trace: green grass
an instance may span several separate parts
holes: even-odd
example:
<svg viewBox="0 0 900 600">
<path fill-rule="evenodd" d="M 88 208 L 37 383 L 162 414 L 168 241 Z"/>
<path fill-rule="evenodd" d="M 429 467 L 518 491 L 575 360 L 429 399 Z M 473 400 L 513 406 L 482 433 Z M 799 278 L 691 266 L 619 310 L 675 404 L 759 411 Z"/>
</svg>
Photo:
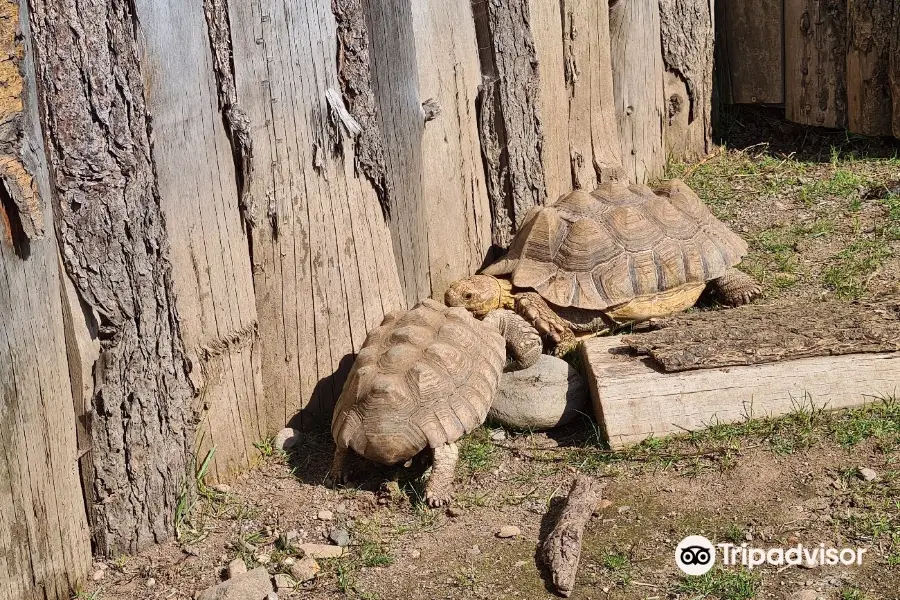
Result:
<svg viewBox="0 0 900 600">
<path fill-rule="evenodd" d="M 92 592 L 82 591 L 77 592 L 75 596 L 74 595 L 74 600 L 101 600 L 102 596 L 102 588 L 98 588 Z"/>
<path fill-rule="evenodd" d="M 857 299 L 864 294 L 869 277 L 879 269 L 887 258 L 893 254 L 886 237 L 881 237 L 858 239 L 852 242 L 842 251 L 831 257 L 829 266 L 823 271 L 822 282 L 826 288 L 834 291 L 840 297 L 846 299 Z"/>
<path fill-rule="evenodd" d="M 616 583 L 624 586 L 629 584 L 631 580 L 632 565 L 629 557 L 624 554 L 612 551 L 604 552 L 601 562 L 604 568 Z"/>
<path fill-rule="evenodd" d="M 471 474 L 489 470 L 495 466 L 498 460 L 497 449 L 490 439 L 487 431 L 482 427 L 460 441 L 459 462 Z"/>
<path fill-rule="evenodd" d="M 755 597 L 761 583 L 759 575 L 750 572 L 746 570 L 728 570 L 716 567 L 704 575 L 695 577 L 684 577 L 676 584 L 675 589 L 676 593 L 686 594 L 690 598 L 699 599 L 713 597 L 722 600 L 748 600 Z"/>
<path fill-rule="evenodd" d="M 839 596 L 840 600 L 868 600 L 868 596 L 859 589 L 855 587 L 844 587 L 841 591 Z"/>
</svg>

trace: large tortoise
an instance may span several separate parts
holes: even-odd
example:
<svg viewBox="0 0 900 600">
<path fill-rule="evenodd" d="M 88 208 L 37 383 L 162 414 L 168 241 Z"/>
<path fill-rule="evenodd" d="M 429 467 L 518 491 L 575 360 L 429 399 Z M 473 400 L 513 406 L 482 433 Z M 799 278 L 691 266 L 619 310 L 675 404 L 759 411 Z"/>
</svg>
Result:
<svg viewBox="0 0 900 600">
<path fill-rule="evenodd" d="M 554 205 L 533 208 L 526 216 L 506 255 L 478 275 L 455 282 L 445 294 L 446 305 L 465 307 L 480 317 L 497 308 L 513 308 L 556 344 L 556 354 L 564 354 L 575 345 L 574 332 L 599 332 L 624 324 L 672 314 L 693 306 L 709 282 L 729 305 L 745 304 L 762 291 L 754 279 L 734 268 L 747 251 L 746 243 L 713 215 L 694 192 L 679 179 L 664 183 L 655 191 L 646 186 L 606 182 L 590 193 L 579 189 L 560 198 Z"/>
<path fill-rule="evenodd" d="M 432 507 L 448 502 L 458 453 L 455 441 L 484 422 L 510 351 L 513 368 L 525 368 L 534 364 L 541 355 L 542 341 L 537 332 L 519 316 L 508 310 L 494 311 L 480 322 L 463 308 L 449 308 L 433 300 L 424 300 L 408 311 L 387 314 L 380 326 L 369 333 L 349 374 L 333 415 L 332 432 L 336 445 L 332 473 L 333 481 L 346 481 L 345 462 L 350 449 L 371 460 L 389 465 L 407 461 L 427 447 L 433 450 L 432 472 L 425 489 L 426 500 Z"/>
</svg>

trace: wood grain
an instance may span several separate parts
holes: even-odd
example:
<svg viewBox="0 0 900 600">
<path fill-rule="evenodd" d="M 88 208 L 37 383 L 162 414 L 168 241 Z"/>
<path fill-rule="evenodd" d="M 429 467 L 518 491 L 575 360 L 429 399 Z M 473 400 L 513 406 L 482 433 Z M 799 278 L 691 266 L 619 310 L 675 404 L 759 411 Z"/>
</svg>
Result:
<svg viewBox="0 0 900 600">
<path fill-rule="evenodd" d="M 785 107 L 787 119 L 801 124 L 838 128 L 846 127 L 847 121 L 846 53 L 847 49 L 847 0 L 785 0 L 784 9 L 785 55 Z"/>
<path fill-rule="evenodd" d="M 267 421 L 270 433 L 288 423 L 306 428 L 329 421 L 334 401 L 339 395 L 354 352 L 361 346 L 367 331 L 379 323 L 386 312 L 406 306 L 396 266 L 391 235 L 372 181 L 356 169 L 356 143 L 331 116 L 325 91 L 341 89 L 335 55 L 328 49 L 338 49 L 337 24 L 330 0 L 317 0 L 313 2 L 262 0 L 255 2 L 232 1 L 228 4 L 232 33 L 237 100 L 248 116 L 253 149 L 248 194 L 261 213 L 258 226 L 251 230 L 251 245 L 266 394 Z"/>
<path fill-rule="evenodd" d="M 704 369 L 671 373 L 659 372 L 649 357 L 635 356 L 619 337 L 589 339 L 583 344 L 582 353 L 594 405 L 595 416 L 611 446 L 615 448 L 656 437 L 702 429 L 716 423 L 740 422 L 748 418 L 775 417 L 789 413 L 801 406 L 834 409 L 854 407 L 900 393 L 900 352 L 816 357 L 766 364 Z"/>
<path fill-rule="evenodd" d="M 784 0 L 723 0 L 715 3 L 717 48 L 717 76 L 723 100 L 728 103 L 780 104 L 785 101 L 784 70 Z"/>
<path fill-rule="evenodd" d="M 475 100 L 481 79 L 471 2 L 467 0 L 432 0 L 412 4 L 420 99 L 435 99 L 442 112 L 434 120 L 427 122 L 422 136 L 423 202 L 427 217 L 431 296 L 440 299 L 451 283 L 475 272 L 482 266 L 491 244 L 490 212 L 479 144 Z"/>
<path fill-rule="evenodd" d="M 673 371 L 764 363 L 818 356 L 900 351 L 900 299 L 887 299 L 869 302 L 800 302 L 766 305 L 748 305 L 735 310 L 707 311 L 670 317 L 655 324 L 658 329 L 649 333 L 623 338 L 625 343 L 644 354 L 650 354 L 665 371 Z"/>
<path fill-rule="evenodd" d="M 663 136 L 663 125 L 666 113 L 663 92 L 663 70 L 659 6 L 657 0 L 631 0 L 615 3 L 610 9 L 610 23 L 611 57 L 618 132 L 625 177 L 637 184 L 662 177 L 666 159 Z"/>
<path fill-rule="evenodd" d="M 848 11 L 846 71 L 848 110 L 848 127 L 850 131 L 866 135 L 879 136 L 892 134 L 892 105 L 890 73 L 891 34 L 896 0 L 848 0 Z"/>
<path fill-rule="evenodd" d="M 248 241 L 239 206 L 239 185 L 224 115 L 220 112 L 209 35 L 201 1 L 139 0 L 135 4 L 143 32 L 142 67 L 145 74 L 147 106 L 154 118 L 153 163 L 171 249 L 172 277 L 186 353 L 193 366 L 191 375 L 198 393 L 198 411 L 201 416 L 197 450 L 200 462 L 211 449 L 216 449 L 209 473 L 210 482 L 222 480 L 249 466 L 256 453 L 254 444 L 264 437 L 266 430 L 259 339 Z"/>
<path fill-rule="evenodd" d="M 895 6 L 892 22 L 891 37 L 891 43 L 889 63 L 889 78 L 891 86 L 892 108 L 892 132 L 894 136 L 900 138 L 900 6 Z"/>
</svg>

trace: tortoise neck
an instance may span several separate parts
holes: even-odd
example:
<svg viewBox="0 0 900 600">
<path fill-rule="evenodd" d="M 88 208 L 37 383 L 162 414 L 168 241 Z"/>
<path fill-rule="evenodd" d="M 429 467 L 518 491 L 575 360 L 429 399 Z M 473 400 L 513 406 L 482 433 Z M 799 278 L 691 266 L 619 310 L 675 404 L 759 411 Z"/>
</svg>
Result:
<svg viewBox="0 0 900 600">
<path fill-rule="evenodd" d="M 515 297 L 512 291 L 513 287 L 510 281 L 504 278 L 495 278 L 499 288 L 499 297 L 498 308 L 514 310 L 515 304 Z"/>
</svg>

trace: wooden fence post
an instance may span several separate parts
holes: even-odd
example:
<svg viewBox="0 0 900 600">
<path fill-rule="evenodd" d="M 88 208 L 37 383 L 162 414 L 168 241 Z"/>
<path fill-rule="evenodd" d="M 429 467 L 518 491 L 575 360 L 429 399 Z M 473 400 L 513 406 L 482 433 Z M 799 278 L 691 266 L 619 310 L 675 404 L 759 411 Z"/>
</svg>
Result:
<svg viewBox="0 0 900 600">
<path fill-rule="evenodd" d="M 85 506 L 80 490 L 74 408 L 66 352 L 56 238 L 52 222 L 49 179 L 41 139 L 27 7 L 14 0 L 0 1 L 0 92 L 3 129 L 0 150 L 2 189 L 0 196 L 0 333 L 0 535 L 0 596 L 14 600 L 67 600 L 86 578 L 91 561 Z"/>
<path fill-rule="evenodd" d="M 848 127 L 850 131 L 866 135 L 891 135 L 893 118 L 890 76 L 890 55 L 892 43 L 891 34 L 896 0 L 848 0 L 848 24 L 847 28 L 848 48 L 846 59 L 846 77 L 848 108 Z M 896 100 L 900 104 L 900 95 Z"/>
<path fill-rule="evenodd" d="M 740 104 L 780 104 L 784 102 L 784 0 L 720 0 L 715 3 L 717 70 L 716 77 L 722 102 Z"/>
</svg>

